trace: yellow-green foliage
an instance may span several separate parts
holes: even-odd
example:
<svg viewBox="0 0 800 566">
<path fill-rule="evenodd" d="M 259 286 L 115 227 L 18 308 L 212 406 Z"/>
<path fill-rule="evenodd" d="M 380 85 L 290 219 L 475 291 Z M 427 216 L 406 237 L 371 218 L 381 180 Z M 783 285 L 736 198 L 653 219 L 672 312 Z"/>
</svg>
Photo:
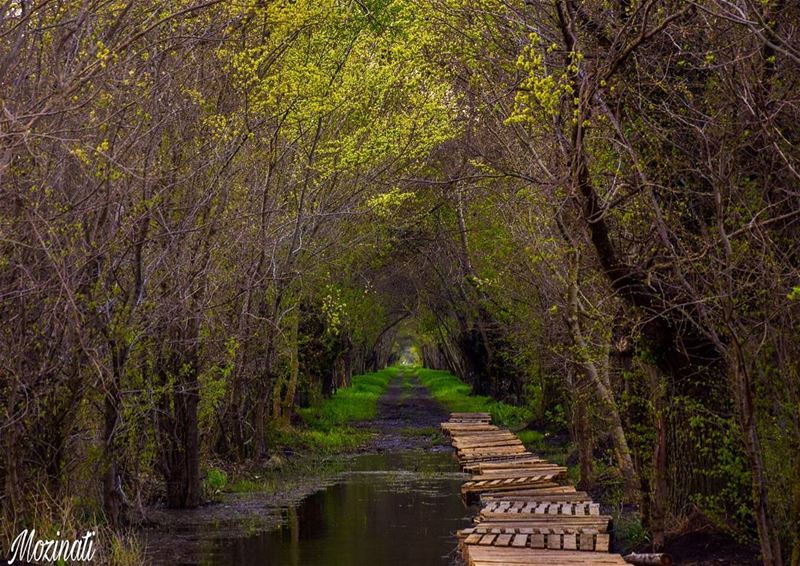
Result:
<svg viewBox="0 0 800 566">
<path fill-rule="evenodd" d="M 226 344 L 224 360 L 199 374 L 198 379 L 200 387 L 198 410 L 198 417 L 201 429 L 206 430 L 213 427 L 217 408 L 224 399 L 226 395 L 238 344 L 235 338 L 230 338 Z"/>
<path fill-rule="evenodd" d="M 406 201 L 414 198 L 416 193 L 400 191 L 398 188 L 394 188 L 386 193 L 379 194 L 367 200 L 367 207 L 373 211 L 378 216 L 382 218 L 387 218 L 395 208 L 399 207 Z"/>
<path fill-rule="evenodd" d="M 560 112 L 561 101 L 563 96 L 572 94 L 573 90 L 568 80 L 569 74 L 577 72 L 577 66 L 581 59 L 580 54 L 573 54 L 570 65 L 566 68 L 560 67 L 553 69 L 547 68 L 546 55 L 556 50 L 557 46 L 553 44 L 546 48 L 541 45 L 541 38 L 535 33 L 530 33 L 529 38 L 530 42 L 523 50 L 517 60 L 517 67 L 525 75 L 515 96 L 515 105 L 513 115 L 508 119 L 508 123 L 523 122 L 533 122 L 556 115 Z"/>
<path fill-rule="evenodd" d="M 412 2 L 374 3 L 372 12 L 365 14 L 362 8 L 332 0 L 315 1 L 302 0 L 292 3 L 249 4 L 240 9 L 271 32 L 243 50 L 224 48 L 219 51 L 219 58 L 232 69 L 240 87 L 248 96 L 255 115 L 280 117 L 287 139 L 302 140 L 319 159 L 315 170 L 323 175 L 338 174 L 374 165 L 388 158 L 415 158 L 454 134 L 451 118 L 454 100 L 446 83 L 436 79 L 435 67 L 424 57 L 425 50 L 435 46 L 435 37 L 429 31 L 418 8 Z"/>
</svg>

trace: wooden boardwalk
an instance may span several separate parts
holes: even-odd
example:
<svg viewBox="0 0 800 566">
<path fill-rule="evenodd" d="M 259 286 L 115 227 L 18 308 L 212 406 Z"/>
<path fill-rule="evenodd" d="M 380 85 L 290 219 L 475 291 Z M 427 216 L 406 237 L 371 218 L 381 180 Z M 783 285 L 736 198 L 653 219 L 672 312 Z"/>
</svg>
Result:
<svg viewBox="0 0 800 566">
<path fill-rule="evenodd" d="M 587 494 L 560 482 L 566 474 L 566 468 L 552 464 L 527 451 L 516 435 L 492 424 L 489 413 L 452 413 L 449 421 L 441 426 L 450 437 L 462 469 L 472 475 L 462 486 L 462 494 L 466 502 L 480 500 L 482 507 L 473 527 L 458 531 L 459 547 L 467 564 L 471 566 L 487 566 L 510 565 L 518 566 L 605 565 L 627 565 L 620 555 L 610 553 L 609 517 L 600 513 L 600 506 L 592 501 Z"/>
</svg>

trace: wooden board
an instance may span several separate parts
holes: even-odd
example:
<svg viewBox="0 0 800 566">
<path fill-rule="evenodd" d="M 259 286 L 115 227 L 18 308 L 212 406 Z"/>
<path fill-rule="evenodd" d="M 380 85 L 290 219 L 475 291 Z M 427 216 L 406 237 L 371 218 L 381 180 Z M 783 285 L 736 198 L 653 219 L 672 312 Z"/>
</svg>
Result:
<svg viewBox="0 0 800 566">
<path fill-rule="evenodd" d="M 595 516 L 599 515 L 599 505 L 590 501 L 572 502 L 550 501 L 495 500 L 485 504 L 481 511 L 481 516 L 485 516 L 489 513 L 500 513 L 510 515 L 519 515 L 528 513 L 535 514 L 546 514 L 567 515 L 586 516 L 591 515 Z"/>
<path fill-rule="evenodd" d="M 509 490 L 513 488 L 536 487 L 545 484 L 550 485 L 552 481 L 563 474 L 554 472 L 552 473 L 531 473 L 508 477 L 482 479 L 481 476 L 476 476 L 471 480 L 464 483 L 461 489 L 462 493 L 479 493 L 487 491 L 504 490 Z"/>
<path fill-rule="evenodd" d="M 554 465 L 548 463 L 538 467 L 514 469 L 489 470 L 472 476 L 471 480 L 494 478 L 508 478 L 521 477 L 533 474 L 566 474 L 568 468 Z"/>
<path fill-rule="evenodd" d="M 530 526 L 522 527 L 510 527 L 489 523 L 481 523 L 479 526 L 459 531 L 458 536 L 461 545 L 468 544 L 475 544 L 487 534 L 496 535 L 496 538 L 484 543 L 495 546 L 512 546 L 522 548 L 547 548 L 553 550 L 608 551 L 609 535 L 590 527 L 571 527 L 567 526 L 545 527 Z"/>
<path fill-rule="evenodd" d="M 499 565 L 518 566 L 570 566 L 574 565 L 621 566 L 627 564 L 621 556 L 604 552 L 587 552 L 564 550 L 559 551 L 546 549 L 489 546 L 466 545 L 464 552 L 466 562 L 471 566 L 495 566 Z"/>
</svg>

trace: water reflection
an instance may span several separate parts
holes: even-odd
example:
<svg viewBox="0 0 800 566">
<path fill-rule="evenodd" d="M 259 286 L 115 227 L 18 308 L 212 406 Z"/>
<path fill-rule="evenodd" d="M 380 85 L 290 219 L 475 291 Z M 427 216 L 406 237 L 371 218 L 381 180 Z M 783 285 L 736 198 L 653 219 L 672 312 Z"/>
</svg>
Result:
<svg viewBox="0 0 800 566">
<path fill-rule="evenodd" d="M 270 565 L 301 566 L 430 565 L 451 563 L 456 543 L 454 531 L 469 525 L 469 515 L 462 505 L 458 493 L 463 477 L 458 474 L 450 455 L 445 453 L 413 453 L 363 456 L 355 461 L 351 472 L 344 476 L 342 482 L 307 498 L 298 507 L 288 510 L 285 525 L 279 530 L 241 539 L 215 541 L 203 563 L 207 565 L 265 566 Z"/>
</svg>

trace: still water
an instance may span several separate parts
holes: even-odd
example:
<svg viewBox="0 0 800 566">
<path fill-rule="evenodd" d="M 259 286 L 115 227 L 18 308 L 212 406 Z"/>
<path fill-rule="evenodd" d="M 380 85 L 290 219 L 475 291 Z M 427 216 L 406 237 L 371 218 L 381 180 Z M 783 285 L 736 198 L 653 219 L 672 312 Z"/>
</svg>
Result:
<svg viewBox="0 0 800 566">
<path fill-rule="evenodd" d="M 457 467 L 450 454 L 445 452 L 431 453 L 413 452 L 381 455 L 368 455 L 356 458 L 350 470 L 343 475 L 340 482 L 307 498 L 298 507 L 287 510 L 285 526 L 278 530 L 238 539 L 218 539 L 206 547 L 203 565 L 256 566 L 391 566 L 451 565 L 455 555 L 456 542 L 455 531 L 470 525 L 470 515 L 461 502 L 458 491 L 465 477 L 457 473 Z"/>
</svg>

